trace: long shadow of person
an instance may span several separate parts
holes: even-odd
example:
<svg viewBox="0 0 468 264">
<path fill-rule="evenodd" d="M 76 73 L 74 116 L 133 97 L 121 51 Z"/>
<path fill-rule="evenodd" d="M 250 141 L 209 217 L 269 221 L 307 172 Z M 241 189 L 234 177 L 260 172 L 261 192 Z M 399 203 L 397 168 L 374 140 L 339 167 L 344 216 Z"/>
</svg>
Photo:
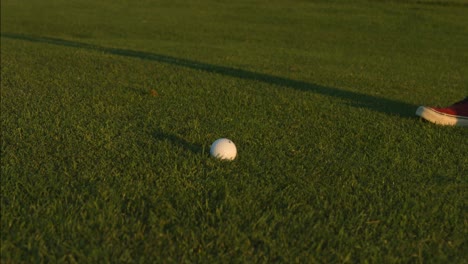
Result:
<svg viewBox="0 0 468 264">
<path fill-rule="evenodd" d="M 351 105 L 357 107 L 366 108 L 373 111 L 404 117 L 414 116 L 415 105 L 386 98 L 335 88 L 323 86 L 303 81 L 240 69 L 211 64 L 185 59 L 168 56 L 154 53 L 138 51 L 128 49 L 112 48 L 85 43 L 55 38 L 23 35 L 11 33 L 2 33 L 0 37 L 5 38 L 44 43 L 55 45 L 98 51 L 115 55 L 136 58 L 174 65 L 182 67 L 200 70 L 207 72 L 219 74 L 236 78 L 259 81 L 265 83 L 293 89 L 301 90 L 346 100 Z"/>
</svg>

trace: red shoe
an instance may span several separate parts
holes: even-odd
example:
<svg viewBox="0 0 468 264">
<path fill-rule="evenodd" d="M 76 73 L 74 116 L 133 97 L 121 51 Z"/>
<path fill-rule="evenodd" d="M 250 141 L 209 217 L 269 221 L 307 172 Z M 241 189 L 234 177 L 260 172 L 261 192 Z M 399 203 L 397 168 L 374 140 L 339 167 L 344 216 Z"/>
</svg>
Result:
<svg viewBox="0 0 468 264">
<path fill-rule="evenodd" d="M 421 106 L 417 109 L 416 114 L 421 117 L 430 122 L 441 125 L 448 125 L 455 126 L 468 127 L 468 97 L 463 100 L 445 108 L 441 108 Z"/>
</svg>

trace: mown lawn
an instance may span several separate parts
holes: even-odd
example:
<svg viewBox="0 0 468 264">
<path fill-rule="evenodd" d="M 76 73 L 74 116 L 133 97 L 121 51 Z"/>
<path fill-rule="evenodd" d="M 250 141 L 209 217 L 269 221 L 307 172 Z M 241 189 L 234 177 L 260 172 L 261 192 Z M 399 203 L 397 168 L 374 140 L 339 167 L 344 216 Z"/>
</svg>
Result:
<svg viewBox="0 0 468 264">
<path fill-rule="evenodd" d="M 1 263 L 69 262 L 86 263 L 106 262 L 171 263 L 251 263 L 464 263 L 468 257 L 467 193 L 468 157 L 468 129 L 436 126 L 419 119 L 413 114 L 419 105 L 448 105 L 468 95 L 468 3 L 464 1 L 295 1 L 272 0 L 129 1 L 1 0 Z M 217 161 L 209 156 L 210 143 L 223 136 L 235 141 L 239 156 L 232 162 Z"/>
</svg>

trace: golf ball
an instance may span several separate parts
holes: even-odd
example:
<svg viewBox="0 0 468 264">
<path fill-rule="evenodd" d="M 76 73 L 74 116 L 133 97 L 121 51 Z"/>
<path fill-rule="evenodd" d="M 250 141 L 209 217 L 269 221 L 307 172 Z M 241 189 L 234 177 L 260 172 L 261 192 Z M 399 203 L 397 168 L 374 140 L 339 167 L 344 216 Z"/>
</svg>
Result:
<svg viewBox="0 0 468 264">
<path fill-rule="evenodd" d="M 234 160 L 236 157 L 237 153 L 237 149 L 235 145 L 230 139 L 224 138 L 220 138 L 213 142 L 210 149 L 210 153 L 213 157 L 224 160 Z"/>
</svg>

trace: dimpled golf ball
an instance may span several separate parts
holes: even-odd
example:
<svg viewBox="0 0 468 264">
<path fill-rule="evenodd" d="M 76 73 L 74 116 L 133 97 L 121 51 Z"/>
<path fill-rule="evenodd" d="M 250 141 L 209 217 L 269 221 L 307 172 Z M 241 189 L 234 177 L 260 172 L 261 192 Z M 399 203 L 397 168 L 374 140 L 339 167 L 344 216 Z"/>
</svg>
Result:
<svg viewBox="0 0 468 264">
<path fill-rule="evenodd" d="M 223 160 L 234 160 L 236 157 L 237 153 L 237 149 L 235 145 L 230 139 L 224 138 L 220 138 L 213 142 L 210 149 L 210 155 L 214 157 Z"/>
</svg>

